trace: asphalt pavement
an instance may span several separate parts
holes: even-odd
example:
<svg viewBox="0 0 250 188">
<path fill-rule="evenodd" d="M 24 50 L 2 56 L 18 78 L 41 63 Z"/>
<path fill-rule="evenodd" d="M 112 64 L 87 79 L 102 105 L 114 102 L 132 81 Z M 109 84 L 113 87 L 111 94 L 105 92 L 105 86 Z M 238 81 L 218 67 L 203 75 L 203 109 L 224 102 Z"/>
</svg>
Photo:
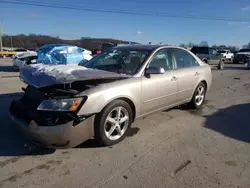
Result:
<svg viewBox="0 0 250 188">
<path fill-rule="evenodd" d="M 11 60 L 0 59 L 0 166 L 0 187 L 44 188 L 62 188 L 66 187 L 77 188 L 89 187 L 124 188 L 154 188 L 158 187 L 203 188 L 207 187 L 244 188 L 250 188 L 250 114 L 250 71 L 246 69 L 244 65 L 226 65 L 225 70 L 213 70 L 213 82 L 211 90 L 207 93 L 207 101 L 202 110 L 194 111 L 181 107 L 156 113 L 136 121 L 130 131 L 127 138 L 117 145 L 110 147 L 101 147 L 93 140 L 88 141 L 75 148 L 62 150 L 41 149 L 30 144 L 18 131 L 10 119 L 8 109 L 10 103 L 13 99 L 18 98 L 22 95 L 21 87 L 25 86 L 18 78 L 18 72 L 12 67 Z"/>
</svg>

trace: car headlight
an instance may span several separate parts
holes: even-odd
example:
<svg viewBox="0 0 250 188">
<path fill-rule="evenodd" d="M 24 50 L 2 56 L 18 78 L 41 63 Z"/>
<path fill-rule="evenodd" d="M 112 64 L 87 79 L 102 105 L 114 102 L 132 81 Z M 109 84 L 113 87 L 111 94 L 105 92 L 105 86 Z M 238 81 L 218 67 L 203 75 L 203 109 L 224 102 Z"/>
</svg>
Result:
<svg viewBox="0 0 250 188">
<path fill-rule="evenodd" d="M 70 99 L 58 99 L 46 100 L 42 101 L 42 103 L 38 106 L 37 110 L 44 111 L 73 111 L 77 110 L 83 99 L 81 98 L 74 98 Z"/>
</svg>

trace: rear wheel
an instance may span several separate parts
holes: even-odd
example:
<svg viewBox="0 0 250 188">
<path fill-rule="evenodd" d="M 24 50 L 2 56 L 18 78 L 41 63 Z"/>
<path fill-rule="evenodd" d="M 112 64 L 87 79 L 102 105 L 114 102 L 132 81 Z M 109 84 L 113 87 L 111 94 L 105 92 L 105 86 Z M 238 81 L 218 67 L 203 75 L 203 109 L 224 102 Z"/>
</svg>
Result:
<svg viewBox="0 0 250 188">
<path fill-rule="evenodd" d="M 224 70 L 224 60 L 222 60 L 219 62 L 218 69 L 222 70 L 223 68 Z"/>
<path fill-rule="evenodd" d="M 196 109 L 200 109 L 204 103 L 206 95 L 206 88 L 205 84 L 201 82 L 197 87 L 193 95 L 193 97 L 190 103 L 189 104 L 191 108 Z"/>
<path fill-rule="evenodd" d="M 207 59 L 203 59 L 203 62 L 207 64 L 208 64 L 208 60 Z"/>
<path fill-rule="evenodd" d="M 235 60 L 233 60 L 233 64 L 239 64 L 239 62 Z"/>
<path fill-rule="evenodd" d="M 132 123 L 132 117 L 133 117 L 131 108 L 129 104 L 122 100 L 115 100 L 109 104 L 96 116 L 95 125 L 95 139 L 101 144 L 105 146 L 113 145 L 120 142 L 121 141 L 125 138 L 126 134 Z"/>
</svg>

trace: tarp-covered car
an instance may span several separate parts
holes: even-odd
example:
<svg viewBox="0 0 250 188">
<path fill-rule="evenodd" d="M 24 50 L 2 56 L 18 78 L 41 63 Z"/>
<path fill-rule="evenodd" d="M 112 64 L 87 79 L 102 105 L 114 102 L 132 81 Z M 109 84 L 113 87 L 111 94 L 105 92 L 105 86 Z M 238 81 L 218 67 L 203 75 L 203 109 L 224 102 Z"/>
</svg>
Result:
<svg viewBox="0 0 250 188">
<path fill-rule="evenodd" d="M 38 55 L 37 63 L 40 64 L 44 64 L 61 65 L 76 64 L 78 65 L 84 59 L 83 55 L 83 51 L 82 48 L 75 46 L 66 45 L 62 44 L 47 44 L 49 45 L 45 45 L 39 48 L 37 53 Z"/>
</svg>

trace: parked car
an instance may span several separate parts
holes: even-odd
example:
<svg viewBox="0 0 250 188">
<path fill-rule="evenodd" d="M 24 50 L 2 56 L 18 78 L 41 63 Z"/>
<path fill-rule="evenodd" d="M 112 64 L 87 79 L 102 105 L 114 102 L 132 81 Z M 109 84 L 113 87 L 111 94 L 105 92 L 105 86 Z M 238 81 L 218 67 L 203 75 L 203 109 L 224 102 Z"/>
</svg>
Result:
<svg viewBox="0 0 250 188">
<path fill-rule="evenodd" d="M 77 46 L 61 44 L 47 44 L 40 47 L 37 52 L 38 56 L 37 64 L 42 64 L 58 65 L 62 64 L 65 65 L 74 64 L 78 65 L 80 63 L 84 60 L 86 60 L 84 58 L 90 59 L 89 55 L 88 53 L 84 53 L 83 49 Z"/>
<path fill-rule="evenodd" d="M 103 145 L 107 146 L 115 144 L 123 140 L 128 130 L 135 119 L 145 116 L 151 113 L 183 104 L 187 104 L 196 109 L 201 108 L 205 100 L 207 92 L 210 88 L 212 81 L 211 67 L 203 62 L 191 52 L 183 48 L 171 46 L 137 45 L 115 47 L 95 57 L 86 64 L 85 67 L 75 65 L 63 66 L 65 65 L 52 66 L 39 64 L 25 67 L 20 71 L 20 79 L 28 84 L 23 97 L 19 100 L 14 100 L 10 106 L 10 112 L 13 119 L 25 133 L 30 136 L 32 140 L 47 147 L 58 148 L 74 147 L 87 140 L 93 137 Z"/>
<path fill-rule="evenodd" d="M 13 57 L 14 58 L 22 55 L 23 54 L 32 53 L 36 53 L 36 51 L 29 50 L 21 48 L 19 48 L 12 51 L 16 53 Z"/>
<path fill-rule="evenodd" d="M 233 53 L 229 50 L 218 50 L 218 53 L 222 55 L 224 55 L 222 56 L 226 59 L 225 60 L 232 62 L 234 57 L 234 53 Z"/>
<path fill-rule="evenodd" d="M 83 57 L 84 61 L 88 61 L 92 59 L 93 58 L 92 53 L 92 52 L 86 49 L 82 48 L 83 53 Z"/>
<path fill-rule="evenodd" d="M 106 42 L 108 43 L 104 43 L 101 45 L 101 49 L 104 51 L 108 49 L 112 48 L 116 46 L 117 45 L 110 42 Z"/>
<path fill-rule="evenodd" d="M 13 64 L 14 67 L 18 69 L 20 69 L 24 67 L 26 65 L 28 65 L 36 63 L 37 59 L 37 53 L 35 52 L 25 52 L 18 55 L 15 55 L 12 60 Z"/>
<path fill-rule="evenodd" d="M 13 51 L 16 52 L 16 55 L 20 55 L 21 54 L 29 51 L 29 50 L 21 48 L 18 48 L 13 50 Z"/>
<path fill-rule="evenodd" d="M 236 53 L 235 54 L 233 62 L 236 63 L 247 63 L 250 59 L 250 49 L 242 49 L 240 50 Z"/>
<path fill-rule="evenodd" d="M 225 58 L 214 49 L 209 47 L 194 47 L 191 49 L 191 53 L 192 52 L 196 55 L 203 61 L 208 64 L 212 66 L 217 66 L 219 70 L 224 68 Z"/>
</svg>

